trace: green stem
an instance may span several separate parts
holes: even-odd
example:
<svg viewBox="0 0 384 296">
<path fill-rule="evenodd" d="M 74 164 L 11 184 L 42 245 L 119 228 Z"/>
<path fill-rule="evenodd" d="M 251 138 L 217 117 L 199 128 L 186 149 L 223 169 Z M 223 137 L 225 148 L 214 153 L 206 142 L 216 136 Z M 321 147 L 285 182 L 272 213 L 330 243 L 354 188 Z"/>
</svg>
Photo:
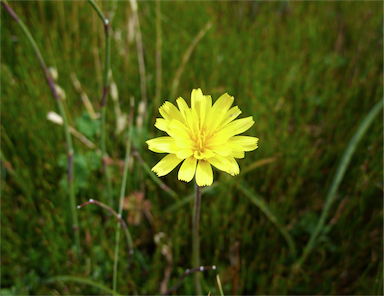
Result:
<svg viewBox="0 0 384 296">
<path fill-rule="evenodd" d="M 133 248 L 133 241 L 127 226 L 124 220 L 119 214 L 110 207 L 107 205 L 103 203 L 93 199 L 90 199 L 89 201 L 82 204 L 76 207 L 79 209 L 87 205 L 91 204 L 95 204 L 105 209 L 119 220 L 119 222 L 123 228 L 124 232 L 126 236 L 129 253 L 131 255 L 134 253 Z"/>
<path fill-rule="evenodd" d="M 106 151 L 106 131 L 105 127 L 106 117 L 106 103 L 108 95 L 109 89 L 109 81 L 110 59 L 110 27 L 109 20 L 104 17 L 104 15 L 96 3 L 92 0 L 88 0 L 88 1 L 96 11 L 103 22 L 105 31 L 106 52 L 104 72 L 103 79 L 103 92 L 100 105 L 101 107 L 101 146 L 103 167 L 107 185 L 107 196 L 108 204 L 113 208 L 113 201 L 111 181 L 110 178 L 107 161 L 108 161 L 108 155 Z"/>
<path fill-rule="evenodd" d="M 347 168 L 360 140 L 366 132 L 368 128 L 383 107 L 383 98 L 374 106 L 368 114 L 360 125 L 358 129 L 350 141 L 344 153 L 340 163 L 338 167 L 331 186 L 326 198 L 325 204 L 322 213 L 315 230 L 312 234 L 301 256 L 298 261 L 294 266 L 294 270 L 299 270 L 301 266 L 304 262 L 313 248 L 317 238 L 320 234 L 324 227 L 326 217 L 331 206 L 334 201 L 334 197 L 343 178 Z"/>
<path fill-rule="evenodd" d="M 169 98 L 174 98 L 176 94 L 179 85 L 180 79 L 185 67 L 186 63 L 188 62 L 191 55 L 194 49 L 198 43 L 207 32 L 213 25 L 213 23 L 212 22 L 208 22 L 199 32 L 196 36 L 192 41 L 185 53 L 183 57 L 180 65 L 176 72 L 175 76 L 171 85 L 171 88 Z"/>
<path fill-rule="evenodd" d="M 6 0 L 2 0 L 2 5 L 20 26 L 23 32 L 24 32 L 32 46 L 43 70 L 45 75 L 46 80 L 54 98 L 57 102 L 59 111 L 63 119 L 63 123 L 66 137 L 68 158 L 68 181 L 70 202 L 72 217 L 73 226 L 75 241 L 76 246 L 78 255 L 80 256 L 80 242 L 78 228 L 78 221 L 77 217 L 75 196 L 74 192 L 73 171 L 73 149 L 71 137 L 70 135 L 68 122 L 62 100 L 60 98 L 56 91 L 55 85 L 51 76 L 46 66 L 45 62 L 41 53 L 34 39 L 27 28 L 17 15 L 8 4 Z"/>
<path fill-rule="evenodd" d="M 59 108 L 63 121 L 64 128 L 68 147 L 68 183 L 70 194 L 70 200 L 71 212 L 73 219 L 73 229 L 75 233 L 75 239 L 76 245 L 78 249 L 78 253 L 80 253 L 80 244 L 78 226 L 78 221 L 76 207 L 76 202 L 74 189 L 73 172 L 73 147 L 70 133 L 69 126 L 66 114 L 62 100 L 59 99 L 58 102 Z"/>
<path fill-rule="evenodd" d="M 105 22 L 105 19 L 104 15 L 100 9 L 94 1 L 95 0 L 88 0 L 88 1 L 93 7 L 96 11 L 102 21 Z"/>
<path fill-rule="evenodd" d="M 128 252 L 130 256 L 134 254 L 135 254 L 142 267 L 147 271 L 148 270 L 148 266 L 143 256 L 140 251 L 136 248 L 134 246 L 133 241 L 131 236 L 127 225 L 122 217 L 115 211 L 112 208 L 105 204 L 96 200 L 92 199 L 76 207 L 79 209 L 90 204 L 95 204 L 105 209 L 119 220 L 119 222 L 120 222 L 126 237 L 127 241 L 128 248 Z"/>
<path fill-rule="evenodd" d="M 161 49 L 162 45 L 161 26 L 161 2 L 162 1 L 158 0 L 156 2 L 156 80 L 155 105 L 157 109 L 160 105 L 161 99 L 161 91 L 162 71 L 162 62 L 161 58 L 162 56 Z"/>
<path fill-rule="evenodd" d="M 114 295 L 120 295 L 120 294 L 97 282 L 88 279 L 71 276 L 67 276 L 63 275 L 65 276 L 56 276 L 43 281 L 43 282 L 48 284 L 57 281 L 61 281 L 66 282 L 70 281 L 91 286 L 99 289 L 107 294 Z"/>
<path fill-rule="evenodd" d="M 195 269 L 196 268 L 200 267 L 200 252 L 199 229 L 200 212 L 201 204 L 201 188 L 195 182 L 195 193 L 194 208 L 192 226 L 193 235 L 192 240 L 192 256 L 193 260 L 192 265 Z M 199 273 L 195 273 L 194 276 L 196 291 L 197 295 L 201 295 L 202 291 L 200 283 Z"/>
<path fill-rule="evenodd" d="M 131 152 L 132 139 L 133 133 L 133 125 L 132 127 L 133 118 L 134 102 L 132 99 L 131 104 L 130 121 L 127 141 L 125 157 L 124 164 L 124 169 L 122 183 L 121 187 L 118 214 L 122 217 L 124 199 L 126 187 L 128 172 L 128 165 Z M 113 290 L 116 291 L 117 274 L 117 270 L 119 250 L 119 246 L 120 232 L 121 224 L 117 222 L 117 229 L 115 239 L 115 252 L 114 256 L 113 277 Z"/>
<path fill-rule="evenodd" d="M 224 295 L 222 288 L 221 282 L 219 274 L 217 274 L 216 277 L 220 293 L 221 296 L 225 296 Z"/>
<path fill-rule="evenodd" d="M 138 64 L 139 68 L 140 82 L 141 94 L 142 98 L 142 102 L 144 102 L 144 105 L 147 106 L 147 95 L 146 74 L 144 58 L 144 48 L 142 40 L 138 10 L 138 7 L 137 0 L 130 0 L 130 3 L 134 20 L 135 24 L 135 33 L 137 49 Z"/>
<path fill-rule="evenodd" d="M 163 211 L 164 214 L 168 214 L 175 211 L 184 206 L 188 204 L 194 199 L 195 195 L 193 192 L 192 194 L 191 194 L 179 201 L 178 201 Z M 206 187 L 205 187 L 201 189 L 201 193 L 204 194 L 211 191 L 223 183 L 218 182 L 214 182 L 213 185 Z"/>
</svg>

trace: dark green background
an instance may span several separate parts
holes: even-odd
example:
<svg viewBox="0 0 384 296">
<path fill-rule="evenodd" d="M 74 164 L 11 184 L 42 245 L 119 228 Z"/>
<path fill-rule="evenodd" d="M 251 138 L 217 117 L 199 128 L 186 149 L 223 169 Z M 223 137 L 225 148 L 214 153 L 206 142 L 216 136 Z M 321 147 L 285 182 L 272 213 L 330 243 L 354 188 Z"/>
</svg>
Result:
<svg viewBox="0 0 384 296">
<path fill-rule="evenodd" d="M 381 1 L 328 1 L 314 2 L 169 1 L 161 3 L 162 51 L 162 100 L 176 101 L 169 97 L 171 85 L 184 53 L 198 32 L 211 20 L 214 25 L 197 45 L 185 67 L 177 93 L 189 102 L 191 89 L 200 87 L 215 100 L 224 92 L 229 92 L 243 112 L 242 117 L 253 116 L 255 124 L 246 134 L 260 138 L 258 150 L 246 153 L 245 159 L 239 161 L 241 170 L 262 159 L 276 157 L 275 161 L 236 177 L 236 182 L 226 185 L 232 177 L 214 170 L 214 181 L 222 184 L 203 196 L 201 218 L 201 262 L 205 265 L 217 265 L 217 271 L 204 272 L 203 291 L 219 294 L 215 278 L 219 274 L 226 294 L 381 294 L 383 287 L 383 170 L 383 120 L 381 112 L 358 146 L 331 208 L 324 233 L 298 275 L 290 271 L 294 261 L 282 236 L 273 223 L 234 185 L 240 182 L 265 199 L 271 210 L 287 228 L 300 254 L 315 227 L 338 164 L 349 141 L 368 112 L 383 96 L 383 5 Z M 78 259 L 72 247 L 71 215 L 66 185 L 66 147 L 63 128 L 46 120 L 47 111 L 58 111 L 32 47 L 16 22 L 1 8 L 1 135 L 2 169 L 1 196 L 1 287 L 3 294 L 103 294 L 98 289 L 71 282 L 47 284 L 43 281 L 56 275 L 70 275 L 88 278 L 111 287 L 116 222 L 105 211 L 92 205 L 79 210 L 82 258 Z M 58 84 L 66 91 L 66 110 L 72 125 L 99 146 L 99 123 L 91 120 L 70 78 L 70 73 L 75 72 L 97 112 L 100 108 L 105 50 L 103 25 L 89 3 L 80 1 L 9 1 L 10 5 L 26 25 L 38 44 L 48 66 L 56 67 L 59 74 Z M 124 269 L 128 255 L 122 238 L 117 291 L 123 294 L 157 294 L 167 263 L 153 237 L 158 233 L 164 232 L 163 242 L 172 250 L 173 265 L 169 286 L 174 285 L 185 269 L 190 268 L 192 201 L 172 212 L 166 210 L 177 202 L 159 188 L 135 160 L 129 176 L 127 192 L 142 191 L 151 204 L 152 224 L 144 215 L 139 225 L 130 225 L 133 240 L 150 267 L 146 272 L 135 259 L 130 270 Z M 129 2 L 97 2 L 107 16 L 117 7 L 112 23 L 111 66 L 122 112 L 129 113 L 129 98 L 133 96 L 137 106 L 141 99 L 136 43 L 128 40 L 128 26 L 131 16 Z M 154 102 L 156 73 L 156 3 L 140 1 L 138 5 L 144 52 L 149 109 L 141 134 L 135 133 L 135 143 L 144 161 L 151 167 L 163 156 L 147 151 L 145 140 L 162 135 L 153 125 L 159 114 Z M 76 199 L 79 205 L 90 198 L 105 201 L 105 185 L 100 157 L 74 138 Z M 115 135 L 116 118 L 110 96 L 107 105 L 107 150 L 115 162 L 110 167 L 115 200 L 117 204 L 122 176 L 121 163 L 124 158 L 126 132 Z M 177 181 L 177 169 L 161 180 L 180 195 L 180 200 L 193 192 L 193 185 Z M 193 277 L 187 277 L 177 292 L 183 294 L 194 294 Z"/>
</svg>

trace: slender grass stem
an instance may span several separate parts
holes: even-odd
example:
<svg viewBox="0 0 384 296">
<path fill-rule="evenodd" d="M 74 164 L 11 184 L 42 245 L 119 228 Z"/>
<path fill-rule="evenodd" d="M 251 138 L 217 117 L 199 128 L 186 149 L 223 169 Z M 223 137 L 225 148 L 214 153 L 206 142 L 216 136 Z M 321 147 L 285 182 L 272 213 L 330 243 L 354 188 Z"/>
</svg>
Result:
<svg viewBox="0 0 384 296">
<path fill-rule="evenodd" d="M 75 73 L 73 71 L 70 75 L 71 79 L 76 90 L 80 95 L 83 102 L 90 116 L 93 120 L 97 120 L 97 116 L 94 110 L 93 106 L 84 90 L 83 90 L 81 85 Z"/>
<path fill-rule="evenodd" d="M 221 296 L 225 296 L 224 295 L 222 287 L 220 277 L 218 273 L 216 277 L 216 278 L 220 293 Z"/>
<path fill-rule="evenodd" d="M 96 11 L 98 15 L 103 22 L 105 22 L 105 18 L 103 13 L 95 2 L 94 0 L 88 0 L 88 1 Z"/>
<path fill-rule="evenodd" d="M 359 142 L 364 135 L 375 118 L 383 107 L 383 98 L 374 106 L 368 114 L 360 125 L 350 141 L 344 153 L 336 172 L 326 198 L 324 207 L 317 225 L 308 242 L 301 256 L 297 262 L 293 267 L 295 271 L 299 270 L 313 248 L 315 244 L 316 240 L 324 228 L 325 220 L 327 216 L 332 204 L 335 200 L 334 197 L 344 176 L 345 172 L 356 149 Z"/>
<path fill-rule="evenodd" d="M 182 74 L 184 70 L 186 63 L 188 62 L 191 55 L 194 49 L 198 43 L 207 32 L 213 25 L 213 23 L 212 22 L 208 22 L 199 32 L 196 36 L 192 41 L 190 45 L 186 51 L 183 57 L 180 65 L 176 73 L 171 86 L 170 96 L 168 97 L 173 98 L 174 98 L 176 94 L 180 80 Z"/>
<path fill-rule="evenodd" d="M 54 98 L 58 104 L 58 108 L 63 120 L 64 127 L 67 146 L 68 162 L 68 183 L 69 191 L 70 203 L 72 218 L 72 225 L 74 233 L 74 238 L 78 256 L 81 254 L 79 233 L 78 228 L 78 221 L 76 209 L 76 203 L 74 190 L 73 173 L 73 148 L 72 141 L 69 129 L 69 125 L 63 103 L 58 94 L 55 87 L 55 84 L 46 66 L 45 62 L 41 53 L 34 39 L 27 28 L 17 15 L 8 4 L 6 0 L 2 0 L 2 5 L 20 26 L 22 30 L 31 44 L 39 61 L 45 75 L 46 80 Z"/>
<path fill-rule="evenodd" d="M 124 199 L 126 187 L 128 172 L 128 165 L 131 152 L 132 139 L 133 135 L 133 128 L 132 124 L 133 120 L 134 100 L 132 98 L 131 103 L 129 129 L 127 135 L 126 153 L 125 154 L 124 167 L 122 183 L 121 187 L 119 204 L 118 213 L 122 217 Z M 115 252 L 114 256 L 113 277 L 113 290 L 116 291 L 117 275 L 117 269 L 119 253 L 119 245 L 120 233 L 121 223 L 117 223 L 117 229 L 115 239 Z"/>
<path fill-rule="evenodd" d="M 97 288 L 102 291 L 109 295 L 120 295 L 120 294 L 97 282 L 84 278 L 77 277 L 73 276 L 68 276 L 64 275 L 62 276 L 56 276 L 43 281 L 43 282 L 47 284 L 52 283 L 57 281 L 68 282 L 76 282 L 82 284 L 83 284 Z"/>
<path fill-rule="evenodd" d="M 110 24 L 108 19 L 106 19 L 104 15 L 96 3 L 92 0 L 88 0 L 88 1 L 96 11 L 103 22 L 104 26 L 106 47 L 104 72 L 103 79 L 103 92 L 100 105 L 101 107 L 101 143 L 102 159 L 103 167 L 107 185 L 107 200 L 109 205 L 113 208 L 113 202 L 112 189 L 110 177 L 108 169 L 108 156 L 106 150 L 106 130 L 105 126 L 106 118 L 106 105 L 109 89 L 109 82 L 110 60 Z"/>
<path fill-rule="evenodd" d="M 148 266 L 145 260 L 140 251 L 136 248 L 135 247 L 127 225 L 122 217 L 115 211 L 112 208 L 105 204 L 96 200 L 92 199 L 89 200 L 89 201 L 77 206 L 77 210 L 85 206 L 90 204 L 94 204 L 97 205 L 106 210 L 118 219 L 125 234 L 127 240 L 128 250 L 130 256 L 129 261 L 130 262 L 132 254 L 135 254 L 142 267 L 146 270 L 148 270 Z M 128 266 L 129 268 L 129 263 Z"/>
<path fill-rule="evenodd" d="M 141 94 L 142 98 L 142 102 L 144 102 L 145 108 L 147 105 L 147 95 L 146 74 L 144 58 L 144 47 L 142 42 L 142 38 L 141 34 L 139 17 L 138 12 L 138 5 L 136 0 L 130 0 L 130 4 L 131 6 L 134 19 L 135 27 L 135 33 L 137 49 L 138 60 L 140 79 Z"/>
<path fill-rule="evenodd" d="M 161 52 L 162 46 L 161 25 L 161 2 L 162 1 L 158 0 L 156 2 L 156 86 L 155 99 L 156 97 L 155 105 L 157 109 L 160 105 L 161 99 L 161 95 L 162 73 L 162 50 Z"/>
<path fill-rule="evenodd" d="M 122 226 L 126 237 L 130 256 L 134 253 L 133 248 L 133 241 L 130 234 L 128 227 L 121 215 L 119 214 L 110 207 L 107 205 L 103 203 L 93 199 L 90 199 L 89 201 L 82 204 L 76 207 L 79 209 L 85 206 L 90 204 L 94 204 L 100 206 L 100 207 L 105 209 L 119 220 L 119 224 Z"/>
<path fill-rule="evenodd" d="M 200 213 L 201 203 L 201 187 L 196 184 L 198 183 L 195 183 L 195 193 L 194 208 L 192 226 L 193 235 L 192 240 L 192 260 L 193 258 L 192 266 L 196 268 L 200 267 L 200 251 L 199 228 Z M 196 294 L 201 296 L 202 292 L 200 281 L 199 274 L 199 273 L 195 273 L 194 278 L 195 282 Z"/>
</svg>

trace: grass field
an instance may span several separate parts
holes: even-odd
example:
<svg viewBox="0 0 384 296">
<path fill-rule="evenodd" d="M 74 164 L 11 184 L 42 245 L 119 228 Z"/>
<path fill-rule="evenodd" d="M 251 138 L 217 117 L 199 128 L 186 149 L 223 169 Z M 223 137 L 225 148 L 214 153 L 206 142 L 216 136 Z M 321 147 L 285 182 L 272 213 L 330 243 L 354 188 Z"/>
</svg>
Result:
<svg viewBox="0 0 384 296">
<path fill-rule="evenodd" d="M 214 169 L 214 184 L 203 193 L 200 224 L 201 264 L 218 268 L 204 271 L 201 279 L 203 294 L 220 295 L 216 275 L 220 276 L 224 294 L 383 294 L 383 114 L 381 109 L 358 142 L 335 195 L 326 200 L 347 147 L 371 109 L 383 98 L 383 3 L 379 1 L 278 1 L 274 2 L 230 1 L 164 1 L 138 1 L 139 28 L 130 1 L 96 1 L 110 23 L 110 89 L 105 109 L 107 168 L 111 184 L 109 192 L 100 152 L 103 125 L 100 118 L 94 120 L 83 101 L 85 92 L 96 113 L 102 113 L 101 99 L 105 80 L 106 41 L 103 22 L 88 1 L 8 1 L 10 6 L 32 35 L 48 67 L 56 68 L 58 73 L 57 85 L 65 92 L 64 108 L 69 124 L 96 146 L 92 149 L 73 135 L 74 191 L 77 206 L 93 199 L 109 204 L 117 211 L 123 176 L 128 130 L 132 131 L 133 146 L 144 162 L 130 154 L 124 219 L 128 225 L 133 242 L 143 259 L 133 256 L 131 267 L 127 269 L 129 256 L 125 238 L 121 231 L 116 291 L 121 294 L 157 294 L 175 285 L 186 269 L 191 268 L 193 195 L 195 186 L 177 180 L 177 169 L 160 179 L 174 194 L 159 187 L 156 176 L 149 171 L 163 156 L 148 150 L 145 141 L 165 134 L 154 127 L 160 105 L 165 101 L 174 102 L 180 95 L 190 104 L 191 89 L 200 88 L 214 100 L 227 91 L 242 111 L 241 117 L 253 116 L 255 123 L 246 134 L 260 138 L 259 148 L 239 160 L 240 173 L 236 178 Z M 47 294 L 106 294 L 95 282 L 112 289 L 115 248 L 116 218 L 95 204 L 77 210 L 81 250 L 76 249 L 67 177 L 68 145 L 63 127 L 46 119 L 49 111 L 60 113 L 34 49 L 20 26 L 2 5 L 1 16 L 1 295 Z M 297 264 L 317 226 L 325 205 L 329 206 L 321 231 L 299 269 Z M 177 290 L 177 294 L 195 294 L 194 276 L 187 276 Z M 82 92 L 72 83 L 75 74 L 81 85 Z M 133 123 L 128 127 L 129 113 L 133 114 Z M 129 106 L 132 97 L 135 103 L 134 110 Z M 145 110 L 138 110 L 145 101 Z"/>
</svg>

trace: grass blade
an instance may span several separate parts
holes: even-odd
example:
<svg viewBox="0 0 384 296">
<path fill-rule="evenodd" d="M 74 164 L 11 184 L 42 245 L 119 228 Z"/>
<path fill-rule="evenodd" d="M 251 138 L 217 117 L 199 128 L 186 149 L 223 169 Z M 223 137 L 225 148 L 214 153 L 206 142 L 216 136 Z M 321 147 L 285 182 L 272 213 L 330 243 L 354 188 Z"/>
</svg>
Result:
<svg viewBox="0 0 384 296">
<path fill-rule="evenodd" d="M 312 234 L 304 250 L 302 255 L 298 261 L 293 267 L 294 270 L 299 270 L 301 266 L 304 262 L 311 251 L 315 243 L 316 239 L 324 228 L 325 220 L 327 216 L 329 210 L 334 200 L 333 198 L 336 193 L 341 182 L 352 157 L 356 149 L 359 142 L 366 132 L 376 116 L 378 115 L 383 106 L 383 100 L 380 100 L 371 110 L 365 118 L 358 128 L 356 132 L 350 141 L 345 151 L 338 167 L 331 186 L 326 198 L 324 207 L 320 218 L 315 230 Z"/>
<path fill-rule="evenodd" d="M 170 94 L 169 98 L 175 98 L 176 93 L 177 91 L 181 76 L 184 70 L 185 66 L 189 59 L 193 51 L 197 44 L 207 32 L 213 25 L 213 23 L 212 22 L 208 22 L 200 31 L 192 41 L 190 45 L 184 55 L 181 63 L 177 71 L 172 83 Z"/>
<path fill-rule="evenodd" d="M 70 281 L 91 286 L 99 289 L 104 292 L 105 292 L 109 295 L 120 295 L 120 294 L 97 282 L 88 279 L 72 276 L 67 276 L 63 275 L 65 276 L 56 276 L 48 279 L 43 282 L 48 284 L 57 281 L 61 281 L 66 282 Z"/>
<path fill-rule="evenodd" d="M 289 249 L 295 259 L 297 254 L 296 250 L 295 245 L 292 238 L 286 229 L 279 221 L 272 211 L 269 208 L 266 202 L 259 196 L 253 193 L 247 188 L 246 187 L 244 183 L 237 183 L 237 188 L 253 202 L 268 218 L 278 229 L 283 236 L 287 242 Z"/>
</svg>

